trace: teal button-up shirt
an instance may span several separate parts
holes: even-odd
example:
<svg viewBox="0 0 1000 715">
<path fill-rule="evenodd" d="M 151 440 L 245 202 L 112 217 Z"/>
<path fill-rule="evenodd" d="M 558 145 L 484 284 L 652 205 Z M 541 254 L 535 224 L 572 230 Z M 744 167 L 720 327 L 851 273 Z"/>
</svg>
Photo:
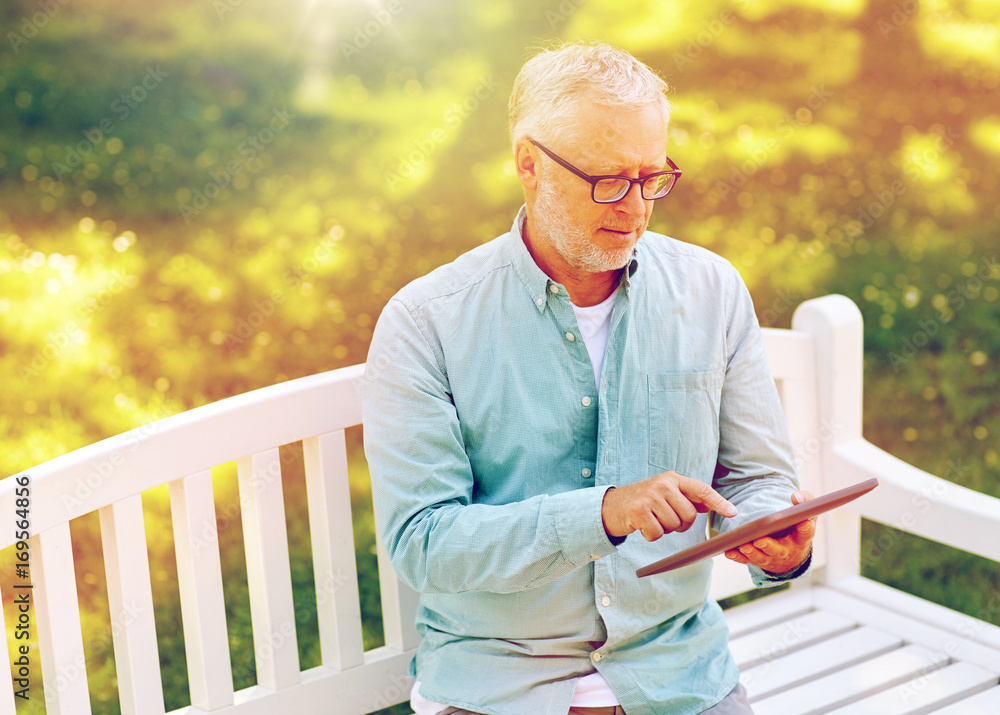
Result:
<svg viewBox="0 0 1000 715">
<path fill-rule="evenodd" d="M 737 684 L 738 672 L 727 646 L 727 629 L 720 607 L 708 598 L 710 561 L 639 580 L 634 570 L 705 539 L 708 516 L 721 532 L 788 506 L 797 482 L 787 430 L 748 291 L 733 265 L 707 250 L 647 231 L 640 240 L 617 290 L 599 392 L 567 291 L 540 271 L 523 244 L 523 207 L 511 231 L 406 286 L 386 306 L 374 331 L 364 382 L 364 430 L 379 531 L 399 578 L 421 593 L 416 626 L 423 640 L 411 668 L 426 699 L 492 715 L 567 715 L 577 677 L 599 670 L 629 715 L 684 715 L 702 712 L 722 699 Z M 649 543 L 636 531 L 616 547 L 603 529 L 601 510 L 604 491 L 670 470 L 711 484 L 740 510 L 733 519 L 701 514 L 692 529 Z M 757 585 L 777 580 L 751 566 Z"/>
</svg>

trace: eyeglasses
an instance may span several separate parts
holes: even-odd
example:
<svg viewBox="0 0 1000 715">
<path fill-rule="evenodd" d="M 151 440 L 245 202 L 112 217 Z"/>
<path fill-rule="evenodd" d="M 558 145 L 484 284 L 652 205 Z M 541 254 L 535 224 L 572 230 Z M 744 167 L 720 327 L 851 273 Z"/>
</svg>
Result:
<svg viewBox="0 0 1000 715">
<path fill-rule="evenodd" d="M 619 176 L 591 176 L 578 169 L 533 139 L 528 139 L 536 146 L 557 163 L 592 185 L 592 199 L 599 204 L 616 203 L 628 194 L 633 184 L 640 184 L 642 198 L 646 200 L 660 199 L 668 195 L 683 172 L 668 157 L 667 160 L 670 170 L 658 172 L 635 179 Z"/>
</svg>

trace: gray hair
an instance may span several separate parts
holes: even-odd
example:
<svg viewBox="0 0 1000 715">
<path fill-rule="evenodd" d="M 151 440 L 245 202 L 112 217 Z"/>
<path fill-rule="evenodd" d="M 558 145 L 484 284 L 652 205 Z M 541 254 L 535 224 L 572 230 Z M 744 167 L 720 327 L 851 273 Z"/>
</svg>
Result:
<svg viewBox="0 0 1000 715">
<path fill-rule="evenodd" d="M 553 50 L 544 50 L 526 62 L 515 79 L 509 103 L 509 126 L 512 144 L 528 136 L 544 143 L 571 134 L 579 103 L 585 100 L 616 108 L 637 109 L 658 103 L 663 112 L 665 121 L 669 119 L 670 105 L 666 95 L 669 86 L 651 69 L 628 53 L 603 43 L 579 44 L 574 42 Z"/>
</svg>

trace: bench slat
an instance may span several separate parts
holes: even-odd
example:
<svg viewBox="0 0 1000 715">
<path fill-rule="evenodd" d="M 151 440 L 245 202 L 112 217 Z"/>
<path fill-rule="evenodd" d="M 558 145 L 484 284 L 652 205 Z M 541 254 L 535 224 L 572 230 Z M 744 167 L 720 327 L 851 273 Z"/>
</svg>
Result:
<svg viewBox="0 0 1000 715">
<path fill-rule="evenodd" d="M 818 678 L 753 703 L 754 715 L 811 715 L 828 712 L 832 708 L 851 704 L 868 696 L 907 681 L 944 664 L 941 656 L 921 646 L 910 645 L 884 654 L 823 677 Z"/>
<path fill-rule="evenodd" d="M 912 680 L 835 711 L 830 715 L 916 715 L 928 712 L 929 708 L 950 704 L 962 699 L 966 696 L 981 691 L 997 682 L 997 676 L 969 663 L 956 663 Z"/>
<path fill-rule="evenodd" d="M 100 509 L 100 521 L 108 590 L 119 695 L 123 715 L 165 713 L 161 681 L 141 494 L 135 495 Z"/>
<path fill-rule="evenodd" d="M 342 430 L 303 440 L 310 527 L 316 588 L 318 622 L 323 664 L 341 670 L 355 667 L 364 663 L 364 653 L 355 551 L 352 522 L 345 433 Z"/>
<path fill-rule="evenodd" d="M 740 680 L 746 688 L 751 701 L 767 697 L 777 692 L 784 691 L 806 682 L 898 648 L 902 645 L 902 638 L 868 627 L 854 629 L 811 646 L 798 650 L 792 654 L 777 657 L 742 672 Z"/>
<path fill-rule="evenodd" d="M 211 471 L 207 470 L 170 482 L 169 489 L 190 692 L 192 705 L 207 711 L 232 704 L 234 691 L 229 648 L 220 556 Z"/>
<path fill-rule="evenodd" d="M 39 648 L 48 715 L 90 715 L 91 713 L 72 547 L 69 523 L 63 523 L 31 537 L 30 544 L 33 563 L 32 567 Z"/>
<path fill-rule="evenodd" d="M 869 603 L 878 604 L 890 608 L 893 613 L 927 624 L 950 633 L 956 633 L 1000 653 L 1000 627 L 967 615 L 938 604 L 898 590 L 872 580 L 859 576 L 842 580 L 834 585 L 837 591 L 848 594 Z M 986 610 L 995 609 L 995 605 L 989 605 Z"/>
<path fill-rule="evenodd" d="M 257 679 L 258 684 L 270 690 L 280 690 L 296 684 L 300 679 L 294 611 L 279 452 L 275 448 L 236 460 L 237 466 L 246 557 Z"/>
<path fill-rule="evenodd" d="M 947 652 L 955 661 L 967 661 L 993 672 L 1000 672 L 1000 651 L 964 637 L 965 631 L 949 631 L 896 612 L 893 604 L 886 601 L 874 602 L 864 600 L 862 592 L 854 590 L 853 585 L 864 580 L 859 577 L 839 582 L 833 587 L 816 586 L 812 590 L 817 607 L 841 613 L 862 623 L 905 635 L 907 642 L 919 644 L 936 651 Z M 878 590 L 885 599 L 886 591 Z"/>
<path fill-rule="evenodd" d="M 386 550 L 376 528 L 376 541 L 378 569 L 383 618 L 385 645 L 399 651 L 409 650 L 417 647 L 421 641 L 414 625 L 416 609 L 419 601 L 419 595 L 405 584 L 399 581 L 392 567 Z"/>
<path fill-rule="evenodd" d="M 994 687 L 985 691 L 938 710 L 933 710 L 933 715 L 995 715 L 1000 709 L 1000 687 Z"/>
<path fill-rule="evenodd" d="M 730 638 L 733 639 L 763 628 L 783 623 L 788 619 L 813 611 L 813 601 L 809 589 L 793 589 L 764 597 L 755 601 L 731 608 L 724 612 L 730 632 Z"/>
<path fill-rule="evenodd" d="M 854 629 L 857 625 L 852 619 L 836 614 L 820 611 L 814 611 L 777 624 L 730 640 L 730 649 L 740 670 L 744 671 L 759 664 L 791 653 Z"/>
</svg>

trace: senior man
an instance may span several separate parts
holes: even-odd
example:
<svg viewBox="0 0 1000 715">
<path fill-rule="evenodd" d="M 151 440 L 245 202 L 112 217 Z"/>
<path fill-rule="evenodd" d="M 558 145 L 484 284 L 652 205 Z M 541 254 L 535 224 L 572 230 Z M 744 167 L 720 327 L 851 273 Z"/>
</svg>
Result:
<svg viewBox="0 0 1000 715">
<path fill-rule="evenodd" d="M 527 199 L 510 231 L 410 284 L 389 301 L 375 328 L 364 389 L 364 429 L 380 532 L 398 577 L 421 593 L 416 626 L 423 639 L 411 667 L 415 713 L 475 713 L 505 715 L 751 713 L 727 644 L 727 629 L 719 606 L 707 598 L 711 564 L 703 562 L 669 573 L 638 580 L 635 569 L 706 539 L 707 520 L 721 532 L 810 497 L 798 488 L 787 432 L 748 291 L 734 267 L 709 251 L 645 230 L 655 201 L 668 195 L 682 172 L 666 157 L 669 106 L 663 81 L 629 54 L 605 45 L 571 45 L 535 56 L 520 70 L 510 100 L 510 127 L 516 171 Z M 757 585 L 777 584 L 807 571 L 814 525 L 805 521 L 784 538 L 763 538 L 727 554 L 748 566 Z"/>
</svg>

